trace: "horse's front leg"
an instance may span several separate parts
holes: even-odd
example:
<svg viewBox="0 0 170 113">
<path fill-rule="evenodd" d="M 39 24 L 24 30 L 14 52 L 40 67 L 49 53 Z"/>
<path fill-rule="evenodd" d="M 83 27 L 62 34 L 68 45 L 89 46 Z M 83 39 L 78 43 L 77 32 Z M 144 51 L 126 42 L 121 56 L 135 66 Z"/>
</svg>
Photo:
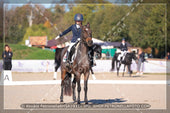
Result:
<svg viewBox="0 0 170 113">
<path fill-rule="evenodd" d="M 121 65 L 120 61 L 118 65 L 117 63 L 117 76 L 119 76 L 119 70 Z"/>
<path fill-rule="evenodd" d="M 89 75 L 89 71 L 85 73 L 84 76 L 84 90 L 85 94 L 84 98 L 85 104 L 88 104 L 87 94 L 88 86 L 88 81 Z"/>
<path fill-rule="evenodd" d="M 119 71 L 118 62 L 116 62 L 116 66 L 117 72 L 117 76 L 119 76 L 119 72 L 117 71 Z"/>
<path fill-rule="evenodd" d="M 131 71 L 131 65 L 128 65 L 129 76 L 131 77 L 132 72 Z"/>
<path fill-rule="evenodd" d="M 79 74 L 77 75 L 76 76 L 77 86 L 78 96 L 77 100 L 77 104 L 80 104 L 80 94 L 81 90 L 80 79 L 80 74 Z"/>
<path fill-rule="evenodd" d="M 74 78 L 72 83 L 72 87 L 73 91 L 72 89 L 73 93 L 73 101 L 76 102 L 75 87 L 76 87 L 76 75 L 74 75 Z"/>
<path fill-rule="evenodd" d="M 126 65 L 124 65 L 123 74 L 122 76 L 124 77 L 124 74 Z"/>
<path fill-rule="evenodd" d="M 66 71 L 64 69 L 61 73 L 61 81 L 62 79 L 61 84 L 61 89 L 60 102 L 63 102 L 63 96 L 64 84 L 64 80 L 66 73 Z"/>
<path fill-rule="evenodd" d="M 64 84 L 64 80 L 62 80 L 61 83 L 61 93 L 60 98 L 60 102 L 63 102 L 63 94 Z"/>
</svg>

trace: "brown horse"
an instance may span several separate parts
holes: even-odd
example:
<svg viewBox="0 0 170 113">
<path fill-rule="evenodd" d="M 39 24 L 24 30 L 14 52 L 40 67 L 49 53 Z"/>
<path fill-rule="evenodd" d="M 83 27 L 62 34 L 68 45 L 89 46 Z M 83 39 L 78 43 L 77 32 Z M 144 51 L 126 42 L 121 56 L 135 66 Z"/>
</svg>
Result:
<svg viewBox="0 0 170 113">
<path fill-rule="evenodd" d="M 85 104 L 88 104 L 87 93 L 88 87 L 87 87 L 89 75 L 89 71 L 91 67 L 90 68 L 90 63 L 88 55 L 89 47 L 91 47 L 93 43 L 92 38 L 92 31 L 90 29 L 90 24 L 88 23 L 87 25 L 83 26 L 81 26 L 81 39 L 79 43 L 78 48 L 76 51 L 76 55 L 75 59 L 70 67 L 71 68 L 67 68 L 65 62 L 61 61 L 61 80 L 62 78 L 61 85 L 61 91 L 60 102 L 63 102 L 63 91 L 65 95 L 67 95 L 71 96 L 72 92 L 73 94 L 73 100 L 75 103 L 76 99 L 75 90 L 76 84 L 77 82 L 77 88 L 78 94 L 77 103 L 80 104 L 80 93 L 81 89 L 80 80 L 82 74 L 84 74 L 84 88 L 85 94 L 84 98 Z M 66 54 L 67 49 L 66 47 L 62 52 L 61 57 L 63 59 L 65 52 Z M 72 84 L 71 83 L 71 74 L 74 74 L 74 78 Z"/>
</svg>

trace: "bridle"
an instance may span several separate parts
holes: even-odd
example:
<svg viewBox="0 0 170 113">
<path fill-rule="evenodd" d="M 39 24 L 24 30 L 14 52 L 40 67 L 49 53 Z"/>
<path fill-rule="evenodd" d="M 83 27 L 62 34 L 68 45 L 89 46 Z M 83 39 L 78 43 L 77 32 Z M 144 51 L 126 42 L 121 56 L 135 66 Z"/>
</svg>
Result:
<svg viewBox="0 0 170 113">
<path fill-rule="evenodd" d="M 80 43 L 82 43 L 89 47 L 88 42 L 88 38 L 92 38 L 92 33 L 91 35 L 88 31 L 87 33 L 86 31 L 87 35 L 88 36 L 84 37 L 83 33 L 81 37 Z M 82 30 L 82 33 L 86 32 Z M 87 29 L 87 28 L 86 27 L 86 29 Z"/>
</svg>

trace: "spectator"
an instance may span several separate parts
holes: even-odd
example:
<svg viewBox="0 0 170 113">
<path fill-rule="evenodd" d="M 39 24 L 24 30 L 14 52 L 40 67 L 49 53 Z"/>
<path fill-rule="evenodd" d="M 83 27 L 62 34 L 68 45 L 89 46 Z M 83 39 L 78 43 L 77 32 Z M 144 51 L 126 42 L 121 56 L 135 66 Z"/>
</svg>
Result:
<svg viewBox="0 0 170 113">
<path fill-rule="evenodd" d="M 6 70 L 11 70 L 12 68 L 12 64 L 11 61 L 12 63 L 12 58 L 13 54 L 11 48 L 10 49 L 9 45 L 5 45 L 5 50 L 2 55 L 3 61 L 3 69 Z"/>
<path fill-rule="evenodd" d="M 167 60 L 170 60 L 170 53 L 168 51 L 167 56 Z"/>
<path fill-rule="evenodd" d="M 110 55 L 108 51 L 107 50 L 106 57 L 108 60 L 110 57 Z"/>
<path fill-rule="evenodd" d="M 139 58 L 137 66 L 137 71 L 136 75 L 143 75 L 143 66 L 145 59 L 145 53 L 141 50 L 143 49 L 140 49 L 138 55 L 138 60 Z"/>
</svg>

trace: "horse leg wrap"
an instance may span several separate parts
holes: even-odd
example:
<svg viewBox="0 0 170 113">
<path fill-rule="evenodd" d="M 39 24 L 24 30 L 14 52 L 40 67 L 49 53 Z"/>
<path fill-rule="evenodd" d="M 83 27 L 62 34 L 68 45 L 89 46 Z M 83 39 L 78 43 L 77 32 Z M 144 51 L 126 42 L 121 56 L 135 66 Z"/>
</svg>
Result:
<svg viewBox="0 0 170 113">
<path fill-rule="evenodd" d="M 96 78 L 94 74 L 92 74 L 93 81 L 94 80 L 96 80 Z"/>
<path fill-rule="evenodd" d="M 53 80 L 54 78 L 56 81 L 57 77 L 57 72 L 54 72 Z"/>
<path fill-rule="evenodd" d="M 117 68 L 119 68 L 119 61 L 117 64 Z"/>
</svg>

